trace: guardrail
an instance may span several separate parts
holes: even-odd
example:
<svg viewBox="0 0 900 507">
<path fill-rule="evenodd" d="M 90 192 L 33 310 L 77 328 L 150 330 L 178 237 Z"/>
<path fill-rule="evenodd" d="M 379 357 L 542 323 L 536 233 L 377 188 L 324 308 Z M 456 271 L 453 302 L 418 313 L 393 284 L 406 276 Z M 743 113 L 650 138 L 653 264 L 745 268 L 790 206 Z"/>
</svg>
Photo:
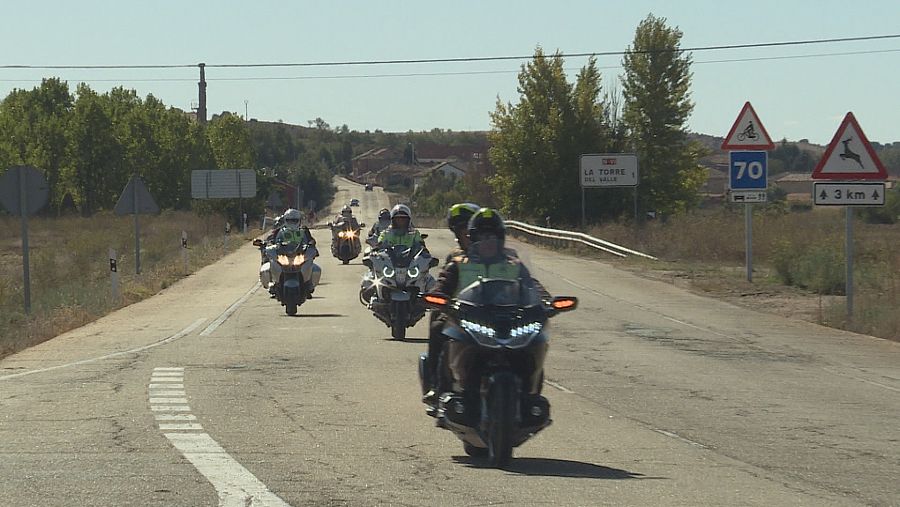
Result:
<svg viewBox="0 0 900 507">
<path fill-rule="evenodd" d="M 564 241 L 583 244 L 621 258 L 624 258 L 630 255 L 641 257 L 653 260 L 658 260 L 656 257 L 621 246 L 609 242 L 583 233 L 540 227 L 513 220 L 505 220 L 507 228 L 541 238 L 559 241 Z"/>
</svg>

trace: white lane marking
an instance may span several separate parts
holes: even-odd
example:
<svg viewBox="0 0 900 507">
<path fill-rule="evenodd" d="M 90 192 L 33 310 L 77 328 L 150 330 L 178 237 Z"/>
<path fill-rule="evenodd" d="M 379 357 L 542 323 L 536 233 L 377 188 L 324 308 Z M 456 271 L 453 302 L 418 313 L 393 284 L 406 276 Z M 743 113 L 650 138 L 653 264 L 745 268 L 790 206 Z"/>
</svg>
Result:
<svg viewBox="0 0 900 507">
<path fill-rule="evenodd" d="M 154 405 L 164 405 L 168 404 L 175 405 L 182 405 L 188 403 L 186 398 L 173 398 L 155 397 L 151 397 L 149 400 L 150 403 Z"/>
<path fill-rule="evenodd" d="M 151 410 L 155 412 L 190 412 L 190 407 L 185 405 L 152 405 Z"/>
<path fill-rule="evenodd" d="M 150 395 L 156 397 L 185 397 L 187 393 L 183 390 L 172 390 L 168 391 L 151 389 L 150 391 Z"/>
<path fill-rule="evenodd" d="M 175 371 L 182 372 L 184 371 L 184 367 L 157 367 L 153 369 L 155 370 L 153 371 Z"/>
<path fill-rule="evenodd" d="M 164 433 L 172 443 L 195 467 L 203 475 L 207 478 L 217 491 L 220 506 L 225 507 L 267 506 L 280 507 L 289 505 L 271 491 L 250 472 L 231 457 L 221 446 L 205 433 Z"/>
<path fill-rule="evenodd" d="M 234 303 L 227 309 L 213 322 L 205 329 L 200 334 L 200 336 L 207 336 L 213 332 L 238 309 L 240 305 L 244 303 L 257 289 L 261 287 L 261 285 L 258 281 L 248 292 Z"/>
<path fill-rule="evenodd" d="M 198 423 L 159 423 L 159 429 L 164 431 L 185 430 L 203 430 L 202 426 Z"/>
<path fill-rule="evenodd" d="M 556 382 L 546 379 L 545 378 L 544 383 L 561 391 L 565 393 L 574 394 L 574 391 L 571 390 Z"/>
<path fill-rule="evenodd" d="M 184 389 L 184 384 L 173 383 L 169 384 L 165 383 L 149 383 L 149 389 Z"/>
<path fill-rule="evenodd" d="M 221 507 L 246 507 L 250 506 L 271 507 L 291 507 L 287 503 L 273 493 L 249 471 L 233 458 L 214 440 L 206 433 L 200 423 L 187 421 L 197 421 L 196 415 L 188 414 L 154 414 L 159 429 L 172 444 L 215 488 Z M 149 400 L 152 412 L 191 412 L 185 398 L 175 398 L 157 397 L 158 391 L 151 389 Z M 153 375 L 158 375 L 162 368 L 155 368 Z M 166 403 L 183 403 L 183 405 L 160 405 Z"/>
<path fill-rule="evenodd" d="M 653 428 L 652 430 L 668 437 L 676 439 L 691 445 L 706 449 L 707 446 L 697 442 L 690 440 L 675 433 L 657 428 Z"/>
<path fill-rule="evenodd" d="M 183 382 L 183 377 L 157 377 L 153 376 L 155 377 L 151 377 L 151 382 L 173 382 L 177 383 L 179 382 Z"/>
<path fill-rule="evenodd" d="M 30 370 L 4 376 L 0 376 L 0 381 L 49 371 L 96 362 L 107 359 L 132 354 L 153 348 L 179 339 L 189 334 L 202 324 L 206 319 L 200 318 L 190 325 L 181 331 L 162 340 L 148 345 L 121 352 L 115 353 L 56 366 L 34 370 Z"/>
<path fill-rule="evenodd" d="M 196 416 L 189 414 L 155 414 L 155 419 L 158 421 L 189 421 L 196 420 Z"/>
<path fill-rule="evenodd" d="M 179 378 L 183 378 L 183 372 L 154 372 L 151 378 L 171 378 L 175 377 Z"/>
</svg>

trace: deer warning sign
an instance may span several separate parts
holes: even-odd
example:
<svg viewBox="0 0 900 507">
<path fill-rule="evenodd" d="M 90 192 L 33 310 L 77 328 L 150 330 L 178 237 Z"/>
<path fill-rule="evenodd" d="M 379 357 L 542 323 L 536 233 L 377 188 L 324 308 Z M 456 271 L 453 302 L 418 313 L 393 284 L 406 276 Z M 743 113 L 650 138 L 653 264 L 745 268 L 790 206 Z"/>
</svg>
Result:
<svg viewBox="0 0 900 507">
<path fill-rule="evenodd" d="M 813 172 L 810 178 L 820 180 L 887 180 L 887 172 L 859 125 L 852 112 L 848 112 Z"/>
<path fill-rule="evenodd" d="M 744 105 L 724 141 L 721 147 L 724 150 L 770 150 L 775 147 L 772 141 L 752 106 L 748 100 Z"/>
</svg>

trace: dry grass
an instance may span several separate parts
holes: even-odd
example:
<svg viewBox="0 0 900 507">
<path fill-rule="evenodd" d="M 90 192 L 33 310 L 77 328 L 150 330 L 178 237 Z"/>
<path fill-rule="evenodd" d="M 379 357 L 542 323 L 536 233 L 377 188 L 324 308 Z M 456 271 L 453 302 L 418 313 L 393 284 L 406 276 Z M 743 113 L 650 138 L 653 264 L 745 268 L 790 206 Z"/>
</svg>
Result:
<svg viewBox="0 0 900 507">
<path fill-rule="evenodd" d="M 181 232 L 187 231 L 190 251 L 188 273 L 213 262 L 227 253 L 223 247 L 222 220 L 217 218 L 202 218 L 186 212 L 166 212 L 159 216 L 141 216 L 141 275 L 134 275 L 134 218 L 101 214 L 93 217 L 33 218 L 29 219 L 30 263 L 32 312 L 28 316 L 24 310 L 20 219 L 0 216 L 0 345 L 0 357 L 25 348 L 82 325 L 121 307 L 151 296 L 186 275 L 180 251 Z M 117 250 L 121 299 L 114 302 L 111 297 L 108 248 Z M 227 248 L 232 250 L 243 244 L 234 234 Z"/>
<path fill-rule="evenodd" d="M 611 223 L 587 230 L 591 235 L 659 257 L 662 262 L 628 261 L 624 264 L 677 284 L 681 283 L 714 296 L 731 297 L 786 316 L 795 316 L 835 327 L 900 341 L 900 225 L 872 225 L 856 221 L 854 225 L 855 286 L 854 313 L 852 321 L 847 319 L 843 294 L 845 227 L 843 210 L 822 209 L 801 213 L 767 213 L 760 207 L 753 216 L 753 283 L 746 282 L 744 210 L 701 211 L 672 219 L 667 223 L 653 222 L 636 229 L 629 224 Z M 596 255 L 585 247 L 572 250 L 588 255 Z"/>
</svg>

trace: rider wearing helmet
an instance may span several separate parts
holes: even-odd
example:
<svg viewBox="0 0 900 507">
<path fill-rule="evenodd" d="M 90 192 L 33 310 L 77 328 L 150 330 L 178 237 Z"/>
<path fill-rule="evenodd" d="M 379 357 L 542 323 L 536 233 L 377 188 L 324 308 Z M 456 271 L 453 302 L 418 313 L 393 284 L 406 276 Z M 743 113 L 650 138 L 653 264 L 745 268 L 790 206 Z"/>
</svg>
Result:
<svg viewBox="0 0 900 507">
<path fill-rule="evenodd" d="M 531 277 L 529 271 L 514 253 L 504 248 L 506 228 L 502 216 L 495 210 L 488 208 L 482 208 L 472 215 L 467 225 L 467 235 L 470 242 L 466 252 L 452 257 L 439 274 L 435 292 L 455 297 L 459 291 L 481 278 L 517 280 L 538 290 L 546 299 L 548 295 L 545 289 Z M 423 402 L 433 406 L 437 400 L 437 360 L 446 342 L 446 338 L 443 333 L 443 319 L 437 318 L 431 322 L 429 336 L 428 353 L 425 364 L 427 381 L 431 387 L 423 397 Z"/>
<path fill-rule="evenodd" d="M 480 207 L 476 204 L 467 202 L 455 204 L 448 209 L 447 218 L 448 229 L 454 233 L 458 246 L 450 251 L 446 259 L 445 264 L 450 262 L 452 258 L 460 255 L 464 255 L 469 245 L 469 240 L 467 234 L 469 221 L 472 216 L 479 211 Z"/>
<path fill-rule="evenodd" d="M 379 248 L 389 248 L 393 246 L 400 245 L 412 248 L 419 246 L 424 246 L 424 240 L 419 232 L 411 226 L 411 212 L 408 206 L 400 204 L 394 206 L 390 212 L 391 225 L 379 235 L 377 246 Z"/>
<path fill-rule="evenodd" d="M 292 208 L 285 211 L 282 217 L 284 225 L 278 232 L 275 239 L 275 243 L 288 243 L 315 244 L 315 241 L 307 227 L 301 225 L 301 211 Z"/>
<path fill-rule="evenodd" d="M 390 226 L 391 222 L 390 210 L 386 208 L 382 208 L 379 212 L 377 221 L 371 228 L 367 235 L 369 237 L 373 236 L 377 239 L 381 232 L 385 230 Z"/>
</svg>

